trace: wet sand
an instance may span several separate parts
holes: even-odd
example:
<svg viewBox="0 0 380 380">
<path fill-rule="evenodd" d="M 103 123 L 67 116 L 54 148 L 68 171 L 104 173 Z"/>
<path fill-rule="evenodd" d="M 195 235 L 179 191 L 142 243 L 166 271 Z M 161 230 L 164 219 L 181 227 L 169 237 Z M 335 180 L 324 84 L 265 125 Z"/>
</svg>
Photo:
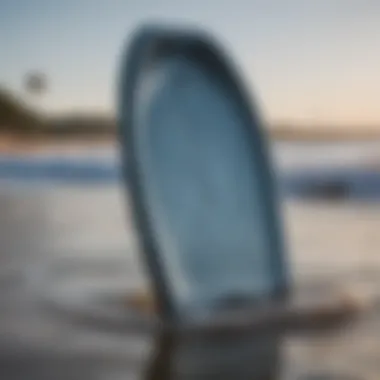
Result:
<svg viewBox="0 0 380 380">
<path fill-rule="evenodd" d="M 134 248 L 131 226 L 124 214 L 127 208 L 118 187 L 106 187 L 28 188 L 1 186 L 0 195 L 0 378 L 13 380 L 26 379 L 132 379 L 139 378 L 149 358 L 152 342 L 127 335 L 93 330 L 89 327 L 75 325 L 51 312 L 46 306 L 46 300 L 56 299 L 63 308 L 80 308 L 82 300 L 80 289 L 89 289 L 100 284 L 120 294 L 145 285 L 145 279 Z M 304 298 L 309 283 L 317 284 L 322 289 L 350 284 L 373 293 L 380 291 L 380 204 L 311 203 L 289 202 L 284 207 L 289 245 L 289 255 L 296 291 Z M 284 358 L 283 379 L 297 378 L 305 373 L 334 372 L 361 376 L 365 379 L 378 379 L 380 372 L 380 323 L 376 315 L 371 315 L 368 320 L 339 338 L 324 337 L 320 339 L 288 339 L 284 345 Z M 74 276 L 67 280 L 68 273 Z"/>
<path fill-rule="evenodd" d="M 108 136 L 84 136 L 83 138 L 77 137 L 59 137 L 53 138 L 46 136 L 19 136 L 12 134 L 0 133 L 0 155 L 17 155 L 46 152 L 62 152 L 69 153 L 72 151 L 82 151 L 88 149 L 105 148 L 103 147 L 111 148 L 117 145 L 116 136 L 111 134 Z"/>
</svg>

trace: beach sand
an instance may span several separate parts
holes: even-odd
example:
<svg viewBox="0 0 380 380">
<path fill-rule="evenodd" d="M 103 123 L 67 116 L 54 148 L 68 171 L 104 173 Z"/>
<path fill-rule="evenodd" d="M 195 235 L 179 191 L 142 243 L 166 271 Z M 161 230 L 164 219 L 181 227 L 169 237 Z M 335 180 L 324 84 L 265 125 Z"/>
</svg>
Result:
<svg viewBox="0 0 380 380">
<path fill-rule="evenodd" d="M 81 300 L 77 291 L 85 285 L 78 280 L 81 274 L 91 277 L 93 286 L 98 281 L 120 290 L 133 291 L 147 285 L 134 246 L 131 224 L 125 216 L 125 205 L 120 188 L 114 187 L 20 188 L 2 186 L 0 193 L 0 377 L 8 380 L 35 379 L 93 379 L 134 379 L 148 359 L 152 342 L 139 340 L 124 333 L 112 334 L 70 324 L 67 320 L 48 313 L 41 305 L 45 295 Z M 284 217 L 289 248 L 289 257 L 295 292 L 299 298 L 311 298 L 312 289 L 317 289 L 317 294 L 328 295 L 331 290 L 354 288 L 376 296 L 380 288 L 380 204 L 352 203 L 319 203 L 287 202 L 284 206 Z M 284 358 L 283 379 L 298 379 L 305 374 L 335 373 L 357 375 L 364 379 L 380 379 L 380 318 L 374 312 L 363 321 L 334 337 L 330 335 L 317 338 L 287 339 L 284 343 Z M 76 278 L 65 289 L 53 292 L 59 277 L 71 264 L 75 263 Z M 57 272 L 57 277 L 47 275 L 52 263 L 67 263 Z M 92 269 L 79 264 L 93 262 Z"/>
</svg>

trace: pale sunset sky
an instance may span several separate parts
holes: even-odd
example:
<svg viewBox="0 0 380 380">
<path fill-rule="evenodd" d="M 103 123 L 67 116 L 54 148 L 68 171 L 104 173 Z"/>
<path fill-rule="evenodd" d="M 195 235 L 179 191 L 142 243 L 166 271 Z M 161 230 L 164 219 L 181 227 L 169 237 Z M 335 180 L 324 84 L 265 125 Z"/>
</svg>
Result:
<svg viewBox="0 0 380 380">
<path fill-rule="evenodd" d="M 41 100 L 41 106 L 48 113 L 71 111 L 89 111 L 114 112 L 117 74 L 121 54 L 130 33 L 139 23 L 152 20 L 199 26 L 213 33 L 230 51 L 259 103 L 267 120 L 325 123 L 340 125 L 380 125 L 380 1 L 376 0 L 266 0 L 88 0 L 0 0 L 0 86 L 4 86 L 23 96 L 23 77 L 29 70 L 42 70 L 49 77 L 49 89 Z"/>
</svg>

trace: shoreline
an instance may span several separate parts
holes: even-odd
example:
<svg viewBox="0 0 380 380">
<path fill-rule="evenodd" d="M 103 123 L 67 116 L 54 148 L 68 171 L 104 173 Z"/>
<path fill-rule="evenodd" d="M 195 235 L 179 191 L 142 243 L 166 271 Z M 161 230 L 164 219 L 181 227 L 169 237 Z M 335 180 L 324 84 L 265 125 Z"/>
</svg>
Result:
<svg viewBox="0 0 380 380">
<path fill-rule="evenodd" d="M 19 154 L 46 151 L 63 151 L 90 148 L 117 147 L 118 143 L 116 134 L 102 135 L 89 135 L 75 136 L 71 135 L 61 136 L 25 135 L 0 133 L 0 154 L 18 155 Z M 380 134 L 360 134 L 356 135 L 344 134 L 329 135 L 307 134 L 283 135 L 277 132 L 267 131 L 267 136 L 270 141 L 278 143 L 310 144 L 319 143 L 333 144 L 346 143 L 362 143 L 380 141 Z"/>
<path fill-rule="evenodd" d="M 4 135 L 0 135 L 0 154 L 15 155 L 45 151 L 56 151 L 89 148 L 100 148 L 114 146 L 116 147 L 117 141 L 114 136 L 95 136 L 54 138 L 42 136 L 26 136 Z"/>
</svg>

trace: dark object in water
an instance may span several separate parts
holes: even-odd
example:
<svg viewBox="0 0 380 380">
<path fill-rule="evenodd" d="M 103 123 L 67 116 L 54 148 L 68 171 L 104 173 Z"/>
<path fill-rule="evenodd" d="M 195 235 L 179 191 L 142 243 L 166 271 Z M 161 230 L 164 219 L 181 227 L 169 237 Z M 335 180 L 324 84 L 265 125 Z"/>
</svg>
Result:
<svg viewBox="0 0 380 380">
<path fill-rule="evenodd" d="M 348 199 L 352 200 L 357 199 L 370 201 L 379 199 L 380 193 L 380 172 L 359 167 L 355 168 L 328 168 L 322 167 L 320 168 L 313 168 L 286 172 L 282 174 L 279 184 L 284 195 L 299 198 L 312 198 L 338 200 Z"/>
<path fill-rule="evenodd" d="M 318 198 L 332 200 L 340 200 L 348 198 L 350 193 L 347 184 L 338 181 L 336 182 L 329 182 L 325 183 L 315 184 L 306 188 L 306 194 L 313 198 Z"/>
</svg>

